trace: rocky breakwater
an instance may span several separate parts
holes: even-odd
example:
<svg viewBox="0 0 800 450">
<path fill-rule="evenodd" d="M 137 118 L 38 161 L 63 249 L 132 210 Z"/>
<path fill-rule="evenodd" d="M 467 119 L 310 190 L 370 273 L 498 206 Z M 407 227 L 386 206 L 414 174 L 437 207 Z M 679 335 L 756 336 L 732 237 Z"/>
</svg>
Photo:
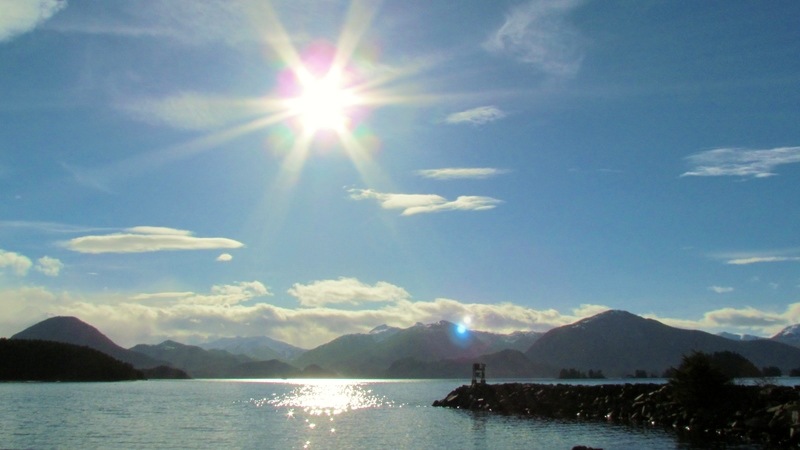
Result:
<svg viewBox="0 0 800 450">
<path fill-rule="evenodd" d="M 781 448 L 800 448 L 800 387 L 774 386 L 750 386 L 730 385 L 710 398 L 688 399 L 668 384 L 556 385 L 509 383 L 464 385 L 449 393 L 444 399 L 435 401 L 432 406 L 489 411 L 497 413 L 543 418 L 606 421 L 642 426 L 655 426 L 668 428 L 680 433 L 695 434 L 728 441 L 753 442 Z"/>
</svg>

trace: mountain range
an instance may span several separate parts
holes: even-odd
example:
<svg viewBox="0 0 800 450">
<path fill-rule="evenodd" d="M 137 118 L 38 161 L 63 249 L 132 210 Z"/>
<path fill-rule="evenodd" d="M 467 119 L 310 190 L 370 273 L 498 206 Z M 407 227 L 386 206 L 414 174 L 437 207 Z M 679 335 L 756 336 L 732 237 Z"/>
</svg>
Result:
<svg viewBox="0 0 800 450">
<path fill-rule="evenodd" d="M 800 347 L 800 324 L 796 324 L 787 327 L 771 338 L 773 340 L 780 342 L 798 347 Z"/>
<path fill-rule="evenodd" d="M 53 341 L 92 348 L 108 355 L 120 361 L 128 363 L 138 369 L 151 368 L 166 364 L 165 362 L 150 357 L 146 355 L 128 350 L 118 345 L 94 327 L 75 317 L 58 316 L 46 319 L 12 336 L 11 339 L 19 339 Z"/>
<path fill-rule="evenodd" d="M 735 334 L 726 332 L 722 332 L 717 335 L 729 339 L 742 341 L 746 341 L 762 339 L 764 338 L 758 336 L 747 334 Z"/>
<path fill-rule="evenodd" d="M 652 319 L 646 319 L 624 311 L 611 310 L 547 332 L 524 353 L 531 360 L 557 367 L 573 367 L 581 370 L 598 369 L 608 376 L 623 376 L 638 370 L 644 370 L 652 374 L 661 374 L 670 367 L 676 367 L 680 364 L 682 356 L 697 351 L 708 353 L 727 351 L 739 353 L 759 367 L 776 366 L 784 372 L 800 367 L 800 349 L 775 340 L 765 339 L 745 341 L 736 341 L 701 331 L 674 328 Z"/>
<path fill-rule="evenodd" d="M 265 336 L 256 336 L 254 337 L 241 337 L 223 338 L 199 345 L 199 347 L 208 350 L 223 350 L 233 354 L 238 354 L 247 356 L 255 360 L 265 361 L 269 360 L 276 359 L 286 362 L 293 360 L 306 351 L 306 350 L 281 341 L 276 340 Z"/>
<path fill-rule="evenodd" d="M 451 371 L 444 368 L 453 364 L 470 366 L 473 360 L 504 350 L 520 351 L 530 346 L 542 334 L 534 332 L 519 332 L 508 335 L 476 331 L 460 330 L 458 326 L 448 321 L 441 321 L 433 324 L 418 324 L 405 329 L 382 326 L 373 329 L 370 333 L 344 335 L 304 353 L 292 362 L 302 367 L 313 364 L 333 370 L 344 376 L 359 377 L 404 377 L 412 374 L 416 377 L 446 377 Z M 402 360 L 406 364 L 404 374 L 391 369 L 393 364 Z M 500 366 L 494 368 L 499 371 Z"/>
<path fill-rule="evenodd" d="M 198 347 L 169 340 L 157 345 L 138 345 L 127 350 L 115 344 L 98 330 L 74 317 L 52 317 L 14 335 L 11 339 L 36 339 L 70 343 L 94 348 L 139 368 L 167 365 L 182 370 L 195 377 L 219 378 L 224 377 L 258 378 L 319 377 L 421 378 L 468 377 L 473 362 L 486 362 L 488 378 L 555 377 L 562 368 L 601 371 L 607 376 L 618 377 L 641 371 L 657 375 L 679 365 L 683 356 L 695 351 L 710 353 L 728 351 L 740 354 L 759 367 L 776 367 L 785 373 L 800 367 L 800 327 L 789 327 L 771 339 L 732 339 L 696 330 L 679 329 L 623 311 L 611 310 L 547 332 L 519 332 L 504 334 L 467 330 L 447 321 L 401 328 L 382 325 L 367 333 L 345 335 L 310 350 L 305 350 L 265 337 L 245 337 L 221 339 Z"/>
<path fill-rule="evenodd" d="M 252 362 L 252 358 L 242 355 L 236 355 L 220 350 L 205 350 L 197 346 L 182 344 L 171 340 L 167 340 L 157 345 L 149 345 L 141 344 L 134 346 L 130 350 L 157 360 L 165 361 L 171 366 L 185 371 L 193 377 L 200 378 L 225 378 L 233 368 L 244 363 Z"/>
</svg>

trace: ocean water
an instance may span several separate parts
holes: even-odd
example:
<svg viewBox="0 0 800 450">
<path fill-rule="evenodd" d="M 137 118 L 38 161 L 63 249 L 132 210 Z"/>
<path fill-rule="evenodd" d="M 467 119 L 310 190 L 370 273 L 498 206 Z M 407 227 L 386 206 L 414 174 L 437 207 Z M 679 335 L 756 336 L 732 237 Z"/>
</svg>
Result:
<svg viewBox="0 0 800 450">
<path fill-rule="evenodd" d="M 413 449 L 571 449 L 575 444 L 607 449 L 684 449 L 721 448 L 713 444 L 681 441 L 675 434 L 656 428 L 637 428 L 613 424 L 542 420 L 432 407 L 432 403 L 462 384 L 464 380 L 187 380 L 175 381 L 160 380 L 116 383 L 0 383 L 0 448 L 71 449 L 236 449 L 359 449 L 372 448 Z"/>
</svg>

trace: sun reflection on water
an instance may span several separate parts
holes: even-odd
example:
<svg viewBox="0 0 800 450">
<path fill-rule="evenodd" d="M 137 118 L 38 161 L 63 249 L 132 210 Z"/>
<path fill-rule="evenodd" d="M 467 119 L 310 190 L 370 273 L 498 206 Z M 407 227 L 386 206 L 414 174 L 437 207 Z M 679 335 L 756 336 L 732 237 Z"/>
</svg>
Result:
<svg viewBox="0 0 800 450">
<path fill-rule="evenodd" d="M 269 397 L 259 399 L 251 398 L 248 402 L 258 408 L 269 408 L 285 418 L 284 432 L 292 439 L 298 439 L 292 447 L 297 448 L 310 448 L 317 447 L 324 448 L 335 447 L 343 432 L 346 437 L 353 429 L 348 425 L 349 415 L 344 413 L 358 410 L 396 407 L 401 408 L 403 404 L 398 404 L 384 396 L 375 393 L 372 389 L 374 383 L 361 380 L 320 379 L 318 380 L 294 380 L 284 383 L 274 383 L 280 385 Z"/>
<path fill-rule="evenodd" d="M 334 416 L 345 412 L 362 409 L 395 406 L 393 402 L 375 394 L 365 383 L 360 382 L 337 380 L 314 380 L 296 387 L 289 392 L 285 394 L 253 401 L 255 405 L 260 407 L 269 405 L 278 408 L 288 408 L 287 419 L 296 417 L 295 408 L 299 408 L 305 413 L 312 416 Z M 314 428 L 316 424 L 310 423 L 309 427 Z"/>
</svg>

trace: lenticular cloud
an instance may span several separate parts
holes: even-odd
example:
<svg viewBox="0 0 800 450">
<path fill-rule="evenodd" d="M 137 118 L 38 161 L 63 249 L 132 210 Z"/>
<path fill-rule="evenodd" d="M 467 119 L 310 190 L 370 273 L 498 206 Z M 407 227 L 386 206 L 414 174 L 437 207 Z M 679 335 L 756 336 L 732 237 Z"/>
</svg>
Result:
<svg viewBox="0 0 800 450">
<path fill-rule="evenodd" d="M 69 249 L 77 252 L 94 254 L 107 253 L 138 253 L 171 250 L 194 250 L 242 248 L 242 243 L 231 239 L 218 237 L 207 238 L 195 237 L 190 231 L 159 227 L 135 227 L 124 230 L 126 232 L 103 235 L 84 236 L 72 239 L 66 242 L 64 246 Z"/>
</svg>

